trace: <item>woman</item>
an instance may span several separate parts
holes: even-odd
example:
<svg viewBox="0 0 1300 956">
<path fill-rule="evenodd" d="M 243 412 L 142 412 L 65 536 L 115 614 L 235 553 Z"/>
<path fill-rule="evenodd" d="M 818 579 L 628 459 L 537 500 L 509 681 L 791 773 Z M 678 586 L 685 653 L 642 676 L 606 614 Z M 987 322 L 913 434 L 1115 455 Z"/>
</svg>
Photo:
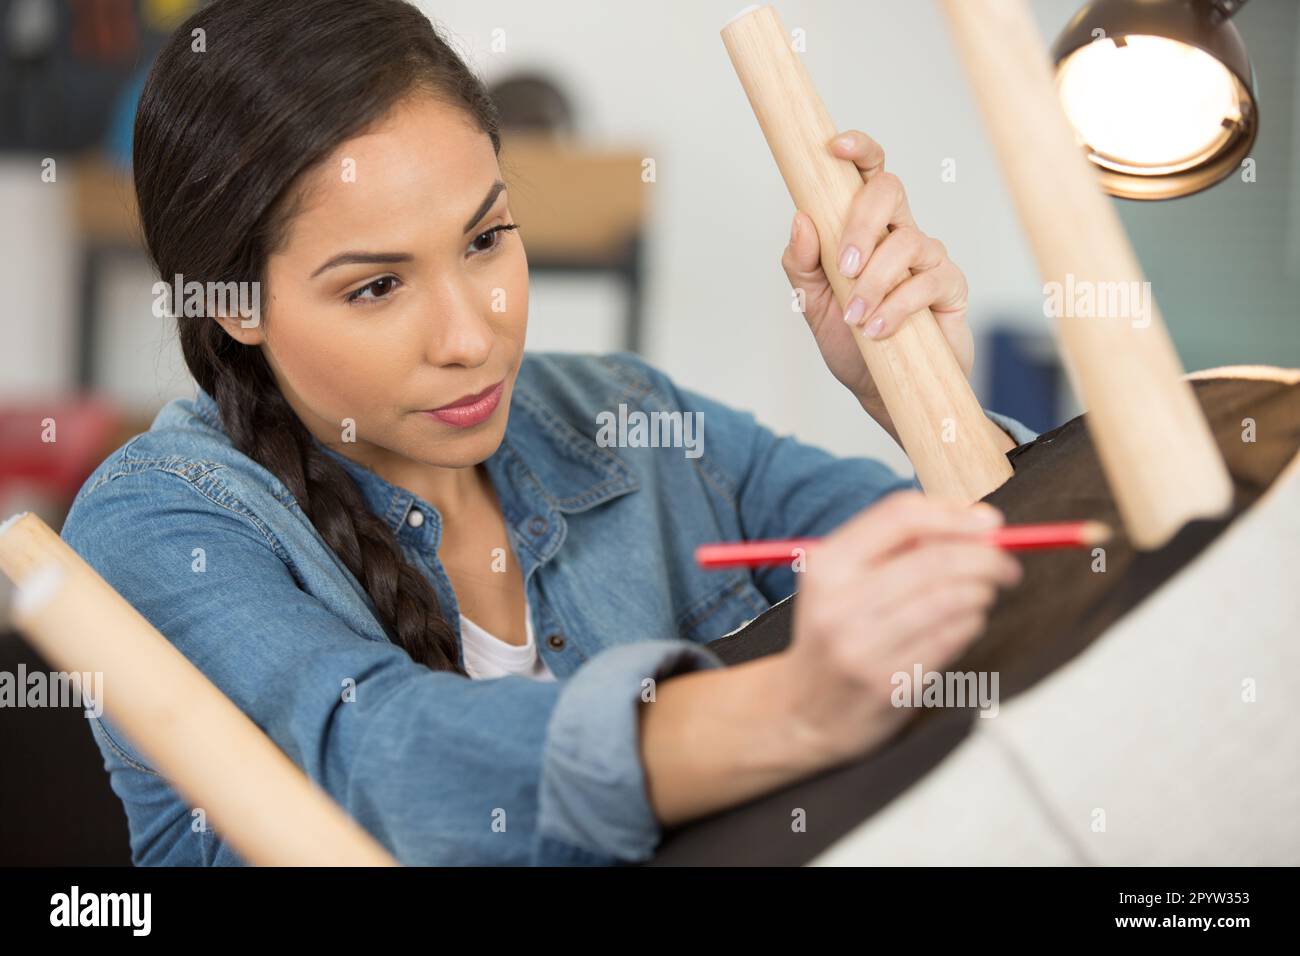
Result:
<svg viewBox="0 0 1300 956">
<path fill-rule="evenodd" d="M 979 540 L 998 514 L 926 502 L 915 491 L 873 501 L 911 485 L 869 459 L 841 459 L 770 432 L 748 415 L 684 389 L 634 355 L 524 355 L 528 267 L 501 180 L 494 108 L 478 82 L 417 10 L 398 0 L 217 0 L 181 27 L 157 59 L 139 105 L 134 138 L 135 182 L 147 248 L 166 282 L 235 283 L 261 306 L 199 315 L 173 301 L 184 358 L 199 387 L 196 399 L 170 402 L 147 431 L 120 448 L 87 480 L 66 522 L 63 537 L 365 827 L 405 863 L 611 863 L 647 859 L 665 827 L 726 807 L 876 746 L 904 719 L 889 703 L 889 675 L 918 661 L 939 667 L 978 633 L 996 590 L 1017 580 L 1018 564 Z M 878 147 L 859 132 L 830 147 L 874 174 L 855 200 L 842 261 L 863 299 L 846 311 L 870 334 L 889 335 L 907 315 L 929 304 L 967 372 L 972 360 L 964 279 L 937 242 L 919 233 Z M 200 810 L 188 807 L 104 719 L 93 729 L 128 815 L 136 863 L 240 863 Z M 693 567 L 694 546 L 709 539 L 816 534 L 789 652 L 726 670 L 705 645 L 795 590 L 793 568 L 712 574 Z M 800 214 L 783 261 L 829 369 L 884 428 L 893 429 L 820 268 L 815 226 Z M 609 447 L 597 438 L 597 420 L 623 405 L 640 412 L 702 413 L 707 440 L 699 458 L 671 448 Z M 1006 449 L 1030 433 L 1009 421 Z M 894 288 L 884 280 L 911 267 L 918 274 Z"/>
</svg>

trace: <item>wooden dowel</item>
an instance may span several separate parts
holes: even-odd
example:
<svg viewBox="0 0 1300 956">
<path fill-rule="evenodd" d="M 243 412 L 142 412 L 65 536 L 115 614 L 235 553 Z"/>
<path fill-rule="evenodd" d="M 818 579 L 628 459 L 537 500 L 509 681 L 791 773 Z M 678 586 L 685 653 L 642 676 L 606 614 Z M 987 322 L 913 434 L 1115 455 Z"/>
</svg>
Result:
<svg viewBox="0 0 1300 956">
<path fill-rule="evenodd" d="M 1066 368 L 1087 412 L 1086 421 L 1129 537 L 1141 549 L 1162 546 L 1189 519 L 1223 514 L 1231 504 L 1233 485 L 1190 384 L 1182 380 L 1181 364 L 1112 203 L 1103 193 L 1059 103 L 1045 46 L 1024 0 L 941 0 L 969 81 L 1039 267 L 1048 303 L 1059 291 L 1056 327 Z"/>
<path fill-rule="evenodd" d="M 1000 486 L 1013 473 L 1007 457 L 998 449 L 999 429 L 987 418 L 929 309 L 911 315 L 893 335 L 877 342 L 859 331 L 854 337 L 925 492 L 968 502 L 978 500 Z M 741 14 L 722 29 L 723 41 L 796 207 L 813 218 L 821 243 L 822 265 L 841 307 L 847 306 L 854 280 L 841 276 L 837 264 L 838 246 L 851 202 L 863 183 L 863 175 L 852 162 L 832 156 L 827 146 L 837 130 L 772 6 L 765 6 Z"/>
<path fill-rule="evenodd" d="M 198 808 L 244 860 L 257 865 L 397 865 L 392 856 L 318 787 L 240 710 L 46 524 L 34 514 L 22 514 L 0 525 L 0 568 L 18 587 L 12 605 L 14 624 L 53 667 L 69 673 L 101 674 L 103 711 L 193 808 Z"/>
</svg>

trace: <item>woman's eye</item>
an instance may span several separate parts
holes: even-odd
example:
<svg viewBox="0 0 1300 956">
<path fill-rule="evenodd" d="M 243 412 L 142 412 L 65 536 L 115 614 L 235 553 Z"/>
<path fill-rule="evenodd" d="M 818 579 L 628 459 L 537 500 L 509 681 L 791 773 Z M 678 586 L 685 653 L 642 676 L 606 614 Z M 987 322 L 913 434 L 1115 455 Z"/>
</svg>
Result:
<svg viewBox="0 0 1300 956">
<path fill-rule="evenodd" d="M 355 302 L 359 300 L 372 301 L 383 299 L 389 295 L 398 281 L 395 276 L 383 276 L 354 291 L 347 296 L 347 302 Z M 366 295 L 367 291 L 374 294 Z"/>
<path fill-rule="evenodd" d="M 518 228 L 516 224 L 509 224 L 495 227 L 477 236 L 471 244 L 471 250 L 479 254 L 489 253 L 501 245 L 501 237 L 504 232 Z M 482 246 L 485 240 L 487 244 Z"/>
<path fill-rule="evenodd" d="M 400 282 L 395 276 L 387 275 L 372 281 L 345 296 L 347 303 L 380 301 L 390 296 L 392 291 Z M 479 255 L 491 253 L 501 245 L 501 234 L 518 228 L 517 224 L 508 224 L 494 227 L 482 233 L 473 240 L 470 247 L 474 254 Z"/>
</svg>

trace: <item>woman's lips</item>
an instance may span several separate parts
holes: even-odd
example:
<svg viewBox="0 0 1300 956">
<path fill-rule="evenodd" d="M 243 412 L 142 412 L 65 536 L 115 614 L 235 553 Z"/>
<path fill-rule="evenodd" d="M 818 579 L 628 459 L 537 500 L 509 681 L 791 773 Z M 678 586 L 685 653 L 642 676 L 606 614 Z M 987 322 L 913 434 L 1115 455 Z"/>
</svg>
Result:
<svg viewBox="0 0 1300 956">
<path fill-rule="evenodd" d="M 451 425 L 459 427 L 469 427 L 487 420 L 497 408 L 504 390 L 504 379 L 484 393 L 480 397 L 467 400 L 463 403 L 444 406 L 438 409 L 426 410 L 425 414 Z"/>
</svg>

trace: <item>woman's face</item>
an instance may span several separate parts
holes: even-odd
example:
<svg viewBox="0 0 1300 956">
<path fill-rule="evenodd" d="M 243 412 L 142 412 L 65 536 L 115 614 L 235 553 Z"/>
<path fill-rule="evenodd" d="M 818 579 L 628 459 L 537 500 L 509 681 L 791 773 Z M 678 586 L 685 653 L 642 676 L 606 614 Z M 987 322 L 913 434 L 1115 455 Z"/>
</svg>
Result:
<svg viewBox="0 0 1300 956">
<path fill-rule="evenodd" d="M 503 437 L 511 394 L 523 352 L 528 308 L 528 268 L 522 243 L 516 231 L 495 229 L 512 223 L 492 142 L 463 111 L 425 96 L 411 96 L 367 132 L 349 140 L 304 177 L 301 202 L 281 250 L 269 256 L 261 325 L 244 330 L 237 320 L 223 325 L 242 342 L 261 346 L 287 400 L 317 439 L 386 476 L 402 474 L 414 462 L 457 468 L 475 464 L 491 455 Z M 496 409 L 480 423 L 448 422 L 426 412 L 505 382 Z"/>
</svg>

